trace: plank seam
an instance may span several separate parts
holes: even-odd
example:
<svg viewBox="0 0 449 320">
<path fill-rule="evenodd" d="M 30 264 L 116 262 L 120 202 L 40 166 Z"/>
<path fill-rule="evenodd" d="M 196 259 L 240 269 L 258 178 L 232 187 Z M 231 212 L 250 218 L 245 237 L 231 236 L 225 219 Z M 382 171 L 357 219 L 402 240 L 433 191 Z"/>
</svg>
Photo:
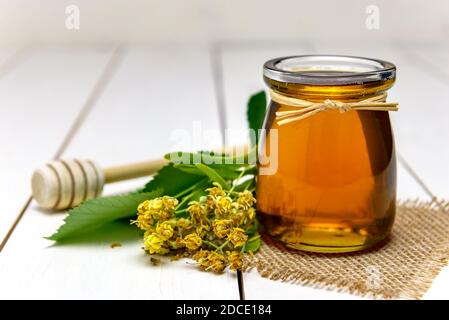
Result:
<svg viewBox="0 0 449 320">
<path fill-rule="evenodd" d="M 220 129 L 222 133 L 222 144 L 225 145 L 225 134 L 227 126 L 226 105 L 226 101 L 224 92 L 223 71 L 221 48 L 221 44 L 213 44 L 210 48 L 209 52 L 211 64 L 213 81 L 214 87 L 216 104 L 219 117 Z"/>
<path fill-rule="evenodd" d="M 436 65 L 430 61 L 413 52 L 411 47 L 403 43 L 394 43 L 392 47 L 396 47 L 398 51 L 400 51 L 403 57 L 410 61 L 419 68 L 425 73 L 432 77 L 436 80 L 442 83 L 443 85 L 448 86 L 449 82 L 449 74 L 444 68 L 440 68 Z"/>
<path fill-rule="evenodd" d="M 123 59 L 124 54 L 121 46 L 116 46 L 113 51 L 106 65 L 89 94 L 78 115 L 72 124 L 69 130 L 66 134 L 63 140 L 52 159 L 55 160 L 59 159 L 67 148 L 92 109 L 103 93 L 112 79 L 115 75 L 117 70 Z M 1 253 L 28 209 L 33 197 L 30 195 L 5 236 L 0 245 L 0 253 Z"/>
<path fill-rule="evenodd" d="M 223 78 L 224 74 L 223 67 L 222 52 L 224 47 L 240 50 L 251 49 L 255 46 L 260 47 L 273 47 L 273 42 L 254 42 L 248 43 L 248 41 L 238 42 L 240 41 L 232 42 L 227 41 L 222 44 L 215 44 L 211 46 L 210 52 L 216 99 L 220 119 L 221 131 L 225 140 L 225 136 L 227 125 L 227 118 L 226 114 L 227 108 L 225 97 L 225 91 Z M 239 300 L 245 300 L 244 280 L 243 273 L 239 269 L 237 272 L 237 281 L 239 293 Z M 311 42 L 302 41 L 302 45 L 308 49 L 306 50 L 314 51 L 314 48 Z M 276 42 L 276 44 L 282 43 L 284 42 Z M 223 139 L 223 146 L 225 141 Z M 290 41 L 288 45 L 291 45 Z"/>
<path fill-rule="evenodd" d="M 407 50 L 408 48 L 404 43 L 400 42 L 394 42 L 390 44 L 394 48 L 406 59 L 410 61 L 424 72 L 438 81 L 441 81 L 445 86 L 449 80 L 449 75 L 435 67 L 432 63 L 423 59 L 419 56 L 415 54 L 410 50 Z M 429 195 L 432 201 L 438 200 L 436 195 L 435 195 L 424 181 L 413 168 L 410 164 L 402 155 L 398 153 L 398 161 L 402 164 L 404 168 L 412 177 L 423 190 L 427 194 Z M 428 72 L 429 68 L 432 72 Z"/>
<path fill-rule="evenodd" d="M 56 152 L 53 158 L 55 160 L 60 158 L 68 146 L 90 112 L 114 76 L 122 60 L 124 55 L 123 50 L 119 45 L 114 50 L 109 60 L 102 73 L 95 84 L 92 90 L 88 96 L 81 110 L 65 137 L 62 143 Z"/>
<path fill-rule="evenodd" d="M 0 253 L 1 253 L 12 234 L 24 215 L 30 204 L 33 198 L 32 195 L 30 195 L 23 206 L 15 220 L 2 241 L 0 244 Z"/>
<path fill-rule="evenodd" d="M 403 167 L 412 177 L 416 182 L 431 199 L 433 201 L 437 199 L 437 198 L 430 189 L 419 176 L 412 167 L 399 152 L 398 154 L 398 160 Z"/>
<path fill-rule="evenodd" d="M 217 43 L 210 46 L 209 54 L 211 63 L 212 75 L 213 79 L 216 102 L 220 126 L 220 130 L 222 134 L 222 145 L 225 146 L 225 136 L 227 125 L 226 109 L 226 104 L 224 92 L 223 72 L 222 53 L 221 45 Z M 239 269 L 237 272 L 237 284 L 239 295 L 239 300 L 244 300 L 245 298 L 243 282 L 243 277 L 242 273 Z"/>
<path fill-rule="evenodd" d="M 7 57 L 7 58 L 2 64 L 0 67 L 0 79 L 8 74 L 23 62 L 26 58 L 31 50 L 31 46 L 24 46 L 13 53 Z"/>
</svg>

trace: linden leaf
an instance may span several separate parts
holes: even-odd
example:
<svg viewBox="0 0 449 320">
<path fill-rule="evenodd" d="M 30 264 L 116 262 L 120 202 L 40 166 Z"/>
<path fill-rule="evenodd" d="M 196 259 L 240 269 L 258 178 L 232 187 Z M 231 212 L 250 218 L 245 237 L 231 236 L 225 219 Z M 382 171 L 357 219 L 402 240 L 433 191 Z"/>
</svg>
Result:
<svg viewBox="0 0 449 320">
<path fill-rule="evenodd" d="M 150 192 L 154 190 L 163 189 L 163 195 L 174 196 L 185 190 L 196 183 L 197 183 L 204 178 L 203 176 L 186 172 L 178 169 L 173 166 L 173 164 L 168 164 L 158 171 L 151 181 L 146 184 L 143 190 L 145 192 Z"/>
<path fill-rule="evenodd" d="M 257 145 L 258 139 L 259 129 L 262 129 L 265 117 L 266 111 L 267 101 L 265 91 L 261 91 L 257 93 L 252 95 L 249 100 L 247 106 L 247 117 L 249 129 L 254 131 L 256 134 L 256 141 L 251 141 L 251 145 Z"/>
<path fill-rule="evenodd" d="M 244 252 L 252 252 L 254 253 L 258 251 L 260 247 L 261 243 L 261 241 L 260 237 L 258 233 L 256 233 L 256 235 L 251 238 L 245 243 L 244 248 Z"/>
<path fill-rule="evenodd" d="M 245 230 L 248 236 L 249 236 L 249 240 L 253 239 L 253 238 L 258 236 L 259 234 L 258 235 L 259 226 L 259 222 L 257 218 L 256 218 L 249 228 L 248 228 Z"/>
<path fill-rule="evenodd" d="M 194 165 L 203 172 L 211 179 L 216 182 L 217 182 L 225 189 L 230 189 L 230 187 L 228 183 L 213 169 L 203 164 L 199 163 Z"/>
<path fill-rule="evenodd" d="M 237 155 L 231 155 L 223 153 L 205 152 L 206 151 L 196 152 L 172 152 L 165 155 L 164 158 L 178 165 L 190 165 L 198 163 L 203 163 L 208 165 L 212 167 L 220 167 L 224 165 L 238 169 L 240 167 L 248 164 L 249 160 L 253 160 L 257 152 L 254 147 L 246 153 L 240 153 Z"/>
<path fill-rule="evenodd" d="M 236 170 L 241 168 L 241 166 L 237 167 L 237 169 L 232 165 L 223 165 L 217 166 L 209 165 L 209 167 L 213 169 L 222 177 L 227 180 L 234 180 L 238 178 L 240 176 L 241 172 L 240 170 Z M 182 171 L 189 173 L 203 176 L 207 176 L 204 172 L 194 165 L 179 164 L 174 166 L 176 168 Z M 253 172 L 252 170 L 251 173 Z"/>
<path fill-rule="evenodd" d="M 50 240 L 59 241 L 84 234 L 103 225 L 108 222 L 124 218 L 128 218 L 136 215 L 138 205 L 145 200 L 152 199 L 161 195 L 163 190 L 156 190 L 150 193 L 143 193 L 104 197 L 85 201 L 80 205 L 70 210 L 61 227 L 52 235 L 46 238 Z"/>
</svg>

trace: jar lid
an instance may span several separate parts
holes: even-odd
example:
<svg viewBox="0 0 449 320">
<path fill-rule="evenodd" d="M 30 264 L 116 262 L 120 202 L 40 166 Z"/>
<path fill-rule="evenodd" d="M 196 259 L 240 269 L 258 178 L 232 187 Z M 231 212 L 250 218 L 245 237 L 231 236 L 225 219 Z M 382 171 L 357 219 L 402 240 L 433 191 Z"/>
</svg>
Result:
<svg viewBox="0 0 449 320">
<path fill-rule="evenodd" d="M 336 85 L 359 84 L 374 81 L 380 81 L 395 78 L 396 70 L 396 66 L 389 62 L 381 60 L 361 57 L 333 55 L 301 55 L 299 56 L 293 56 L 277 58 L 267 61 L 264 65 L 263 72 L 264 76 L 270 79 L 281 82 L 317 85 Z"/>
</svg>

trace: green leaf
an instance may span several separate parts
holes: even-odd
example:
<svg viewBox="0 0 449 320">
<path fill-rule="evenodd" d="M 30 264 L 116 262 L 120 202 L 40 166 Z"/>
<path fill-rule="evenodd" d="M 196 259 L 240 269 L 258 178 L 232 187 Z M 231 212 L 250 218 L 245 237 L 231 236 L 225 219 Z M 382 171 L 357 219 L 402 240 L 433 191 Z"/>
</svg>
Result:
<svg viewBox="0 0 449 320">
<path fill-rule="evenodd" d="M 95 199 L 91 199 L 84 202 L 79 206 L 70 210 L 64 221 L 65 223 L 52 235 L 46 238 L 50 240 L 59 241 L 78 236 L 101 226 L 108 222 L 124 218 L 128 218 L 136 215 L 137 206 L 145 200 L 157 197 L 162 194 L 162 190 L 156 190 L 150 193 L 133 194 L 105 197 Z"/>
<path fill-rule="evenodd" d="M 196 175 L 205 176 L 205 174 L 195 166 L 194 165 L 182 164 L 175 164 L 174 167 L 175 168 L 187 173 Z"/>
<path fill-rule="evenodd" d="M 197 188 L 188 195 L 188 197 L 184 198 L 182 202 L 180 204 L 178 210 L 180 210 L 179 213 L 176 213 L 176 217 L 179 218 L 184 217 L 182 218 L 187 218 L 191 215 L 184 209 L 187 209 L 189 205 L 190 202 L 195 201 L 199 201 L 202 196 L 206 196 L 208 194 L 205 190 L 206 186 L 202 186 L 201 188 Z M 208 182 L 210 185 L 210 180 Z"/>
<path fill-rule="evenodd" d="M 247 230 L 246 228 L 246 233 L 247 233 L 250 239 L 258 235 L 259 226 L 259 222 L 257 218 L 256 218 L 252 224 Z"/>
<path fill-rule="evenodd" d="M 213 169 L 222 177 L 226 180 L 234 180 L 238 178 L 240 176 L 241 170 L 237 170 L 241 168 L 241 166 L 236 167 L 235 165 L 209 165 L 209 167 Z M 174 167 L 182 171 L 189 173 L 203 176 L 207 176 L 206 173 L 198 168 L 198 167 L 194 165 L 178 164 L 179 165 L 174 165 Z"/>
<path fill-rule="evenodd" d="M 130 218 L 125 218 L 104 223 L 100 226 L 91 230 L 91 232 L 85 232 L 57 241 L 57 245 L 102 245 L 102 246 L 114 243 L 126 244 L 127 243 L 135 243 L 142 239 L 143 231 L 138 228 L 134 225 L 130 224 Z"/>
<path fill-rule="evenodd" d="M 217 165 L 228 164 L 233 164 L 237 158 L 220 153 L 208 152 L 172 152 L 165 155 L 165 159 L 173 162 L 177 162 L 179 158 L 180 164 L 190 165 L 191 164 L 201 163 L 205 163 L 209 165 L 213 164 Z"/>
<path fill-rule="evenodd" d="M 195 165 L 198 169 L 205 173 L 208 177 L 214 181 L 219 183 L 224 189 L 229 190 L 230 188 L 229 184 L 213 169 L 203 164 L 199 163 Z"/>
<path fill-rule="evenodd" d="M 175 166 L 193 165 L 198 163 L 202 163 L 207 165 L 213 168 L 220 168 L 224 166 L 231 168 L 238 169 L 249 164 L 251 165 L 255 165 L 255 162 L 257 153 L 257 148 L 254 146 L 249 150 L 247 154 L 241 154 L 232 156 L 227 154 L 217 154 L 206 152 L 174 152 L 166 154 L 164 158 L 170 161 L 175 162 L 179 159 L 180 163 L 176 163 Z M 251 159 L 254 163 L 248 163 Z"/>
<path fill-rule="evenodd" d="M 238 192 L 242 192 L 245 190 L 247 190 L 253 192 L 255 189 L 255 179 L 254 175 L 250 177 L 245 179 L 244 181 L 238 184 L 234 187 L 234 191 Z"/>
<path fill-rule="evenodd" d="M 150 192 L 159 189 L 163 189 L 164 195 L 175 196 L 189 187 L 194 184 L 197 183 L 204 178 L 203 176 L 185 172 L 178 169 L 173 166 L 173 164 L 168 164 L 158 171 L 158 173 L 154 176 L 152 180 L 145 185 L 144 192 Z"/>
<path fill-rule="evenodd" d="M 261 241 L 260 237 L 258 233 L 256 233 L 256 235 L 251 238 L 245 243 L 244 247 L 244 251 L 247 252 L 252 252 L 254 253 L 258 251 L 260 247 L 261 243 Z"/>
<path fill-rule="evenodd" d="M 253 146 L 257 144 L 259 139 L 258 135 L 259 133 L 259 129 L 262 129 L 265 117 L 266 111 L 267 101 L 265 91 L 261 91 L 251 96 L 248 102 L 247 107 L 247 117 L 249 129 L 254 131 L 256 134 L 256 141 L 250 141 Z"/>
</svg>

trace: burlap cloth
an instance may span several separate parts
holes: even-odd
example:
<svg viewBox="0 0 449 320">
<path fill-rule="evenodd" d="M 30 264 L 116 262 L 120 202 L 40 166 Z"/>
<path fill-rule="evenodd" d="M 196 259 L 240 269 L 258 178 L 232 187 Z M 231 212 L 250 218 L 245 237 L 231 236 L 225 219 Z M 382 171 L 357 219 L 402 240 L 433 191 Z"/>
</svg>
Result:
<svg viewBox="0 0 449 320">
<path fill-rule="evenodd" d="M 261 276 L 276 280 L 280 280 L 313 287 L 337 290 L 374 298 L 398 298 L 419 299 L 425 293 L 440 270 L 447 265 L 449 254 L 449 202 L 435 201 L 425 203 L 416 201 L 406 201 L 398 204 L 396 218 L 391 237 L 387 241 L 375 248 L 360 253 L 338 254 L 323 254 L 309 253 L 288 249 L 264 235 L 260 251 L 245 262 L 244 271 L 248 271 L 255 268 Z"/>
</svg>

